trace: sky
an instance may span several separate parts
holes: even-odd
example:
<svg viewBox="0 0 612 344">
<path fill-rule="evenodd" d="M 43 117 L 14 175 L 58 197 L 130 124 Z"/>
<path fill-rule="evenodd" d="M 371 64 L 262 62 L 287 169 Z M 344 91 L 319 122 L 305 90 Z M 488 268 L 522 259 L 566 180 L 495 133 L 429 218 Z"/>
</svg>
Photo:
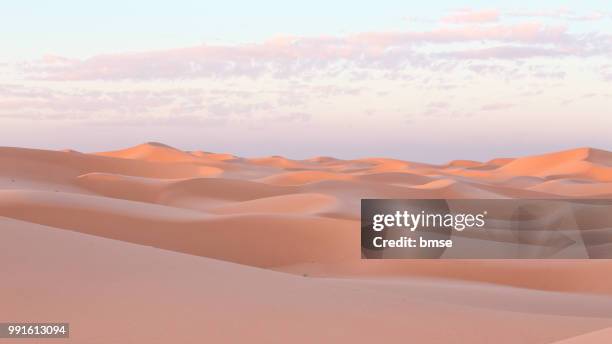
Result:
<svg viewBox="0 0 612 344">
<path fill-rule="evenodd" d="M 0 19 L 0 145 L 52 149 L 70 148 L 82 151 L 112 150 L 150 141 L 162 142 L 181 149 L 226 152 L 244 156 L 285 155 L 296 159 L 324 155 L 346 158 L 385 156 L 418 161 L 441 162 L 453 159 L 485 160 L 502 156 L 518 156 L 586 146 L 612 150 L 612 10 L 606 1 L 535 1 L 530 4 L 505 1 L 471 1 L 462 6 L 456 1 L 430 1 L 418 4 L 405 1 L 315 1 L 292 3 L 285 1 L 109 1 L 102 2 L 25 0 L 3 4 Z"/>
</svg>

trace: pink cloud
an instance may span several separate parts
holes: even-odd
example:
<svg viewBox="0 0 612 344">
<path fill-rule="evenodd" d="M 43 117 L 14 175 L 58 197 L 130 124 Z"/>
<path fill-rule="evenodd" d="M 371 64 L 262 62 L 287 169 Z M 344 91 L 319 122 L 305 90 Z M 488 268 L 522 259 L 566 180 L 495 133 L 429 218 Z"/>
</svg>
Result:
<svg viewBox="0 0 612 344">
<path fill-rule="evenodd" d="M 492 59 L 521 59 L 539 57 L 550 57 L 567 55 L 568 51 L 562 49 L 541 47 L 523 46 L 497 46 L 494 47 L 478 49 L 458 50 L 440 54 L 446 57 L 451 57 L 457 59 L 477 60 Z"/>
<path fill-rule="evenodd" d="M 362 33 L 345 36 L 291 37 L 279 37 L 260 43 L 236 45 L 205 45 L 175 49 L 129 53 L 99 55 L 83 60 L 70 59 L 58 57 L 48 58 L 24 65 L 24 70 L 29 77 L 36 79 L 63 80 L 179 79 L 186 78 L 222 78 L 239 76 L 252 78 L 268 75 L 285 78 L 305 75 L 316 76 L 320 73 L 339 73 L 349 68 L 397 71 L 407 66 L 426 68 L 441 67 L 436 59 L 458 59 L 523 58 L 580 54 L 583 47 L 577 37 L 569 35 L 564 27 L 548 26 L 536 23 L 522 23 L 520 24 L 487 26 L 471 25 L 434 29 L 429 31 L 379 32 Z M 422 48 L 431 45 L 443 46 L 450 44 L 471 42 L 488 43 L 489 47 L 456 51 L 448 48 L 446 52 L 431 54 L 423 52 Z M 494 43 L 506 43 L 496 47 Z"/>
<path fill-rule="evenodd" d="M 90 112 L 111 111 L 129 113 L 140 113 L 148 111 L 153 108 L 158 108 L 170 104 L 179 93 L 173 92 L 159 92 L 137 91 L 115 92 L 79 91 L 72 93 L 61 92 L 48 89 L 38 89 L 38 96 L 30 96 L 26 94 L 20 95 L 16 93 L 13 95 L 0 93 L 0 112 L 4 112 L 8 110 L 29 109 L 35 110 L 56 111 L 60 112 L 66 110 L 71 110 L 77 112 Z"/>
<path fill-rule="evenodd" d="M 499 10 L 492 9 L 484 10 L 463 10 L 451 13 L 451 14 L 442 18 L 442 22 L 451 23 L 478 23 L 495 22 L 499 20 L 500 14 Z"/>
<path fill-rule="evenodd" d="M 495 111 L 502 110 L 514 107 L 515 106 L 514 104 L 506 103 L 491 103 L 493 104 L 488 104 L 484 105 L 481 107 L 481 111 Z"/>
<path fill-rule="evenodd" d="M 507 13 L 508 16 L 519 17 L 544 18 L 560 19 L 564 20 L 577 21 L 595 21 L 599 20 L 604 19 L 610 15 L 606 13 L 601 11 L 593 11 L 585 13 L 578 13 L 574 11 L 567 9 L 560 9 L 547 10 L 533 11 L 516 11 Z"/>
<path fill-rule="evenodd" d="M 9 118 L 27 120 L 84 120 L 100 122 L 119 123 L 124 120 L 136 120 L 145 123 L 162 123 L 167 119 L 179 118 L 183 120 L 199 118 L 204 121 L 220 119 L 229 120 L 245 120 L 258 121 L 262 119 L 269 120 L 276 118 L 276 122 L 288 122 L 307 121 L 311 116 L 295 102 L 281 104 L 280 100 L 286 92 L 296 92 L 296 99 L 303 100 L 307 99 L 306 95 L 314 96 L 319 103 L 326 97 L 335 97 L 345 95 L 357 95 L 361 90 L 354 88 L 345 88 L 335 85 L 313 85 L 306 87 L 293 87 L 289 90 L 281 90 L 267 93 L 276 95 L 269 100 L 257 99 L 258 90 L 244 91 L 227 85 L 223 88 L 208 90 L 195 89 L 129 90 L 105 91 L 82 89 L 60 89 L 8 84 L 0 84 L 0 118 Z"/>
</svg>

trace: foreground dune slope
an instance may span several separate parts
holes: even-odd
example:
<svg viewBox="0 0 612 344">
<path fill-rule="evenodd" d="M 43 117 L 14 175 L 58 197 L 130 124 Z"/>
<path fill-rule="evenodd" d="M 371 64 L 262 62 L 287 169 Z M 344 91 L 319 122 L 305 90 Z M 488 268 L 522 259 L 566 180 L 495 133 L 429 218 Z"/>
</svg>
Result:
<svg viewBox="0 0 612 344">
<path fill-rule="evenodd" d="M 550 343 L 599 331 L 612 326 L 612 299 L 600 296 L 542 292 L 489 285 L 414 279 L 401 281 L 314 278 L 285 274 L 86 235 L 0 217 L 3 235 L 0 268 L 12 278 L 4 280 L 0 297 L 3 307 L 0 321 L 63 320 L 71 323 L 72 339 L 57 342 L 93 343 L 168 343 L 235 342 L 286 343 L 341 342 L 370 343 L 374 341 L 404 343 L 408 340 L 426 343 L 443 342 L 449 338 L 461 338 L 467 343 Z"/>
<path fill-rule="evenodd" d="M 327 157 L 297 160 L 280 157 L 249 158 L 199 151 L 187 152 L 155 142 L 122 150 L 92 154 L 0 147 L 0 265 L 10 278 L 0 286 L 0 301 L 14 318 L 1 320 L 66 319 L 76 324 L 75 342 L 99 343 L 148 342 L 202 342 L 202 323 L 211 342 L 242 342 L 256 338 L 261 342 L 370 342 L 378 340 L 405 342 L 404 332 L 424 343 L 444 342 L 455 337 L 470 343 L 583 343 L 610 336 L 612 301 L 612 261 L 486 261 L 360 260 L 359 208 L 361 198 L 612 198 L 612 152 L 583 148 L 530 157 L 500 158 L 484 162 L 461 160 L 439 165 L 380 158 L 345 160 Z M 114 327 L 118 332 L 95 336 L 96 321 Z M 172 331 L 147 331 L 164 327 L 169 321 Z"/>
</svg>

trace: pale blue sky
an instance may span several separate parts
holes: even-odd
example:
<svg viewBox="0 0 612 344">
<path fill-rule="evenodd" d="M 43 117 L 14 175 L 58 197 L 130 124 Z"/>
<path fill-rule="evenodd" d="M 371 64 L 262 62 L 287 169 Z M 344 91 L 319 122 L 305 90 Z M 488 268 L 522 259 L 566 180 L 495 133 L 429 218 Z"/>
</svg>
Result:
<svg viewBox="0 0 612 344">
<path fill-rule="evenodd" d="M 278 34 L 286 34 L 310 36 L 323 35 L 339 35 L 358 32 L 396 30 L 426 26 L 428 22 L 410 21 L 409 18 L 436 20 L 444 13 L 460 8 L 493 8 L 508 11 L 548 11 L 566 8 L 583 14 L 611 9 L 610 2 L 601 0 L 567 1 L 542 0 L 529 2 L 490 1 L 478 0 L 465 4 L 455 1 L 425 1 L 419 2 L 400 0 L 357 1 L 337 0 L 286 1 L 276 0 L 250 1 L 229 0 L 215 1 L 180 0 L 171 1 L 121 0 L 92 1 L 72 0 L 38 1 L 22 0 L 18 1 L 4 1 L 0 8 L 0 39 L 3 43 L 2 55 L 6 58 L 35 57 L 45 54 L 69 55 L 75 57 L 87 57 L 100 53 L 180 47 L 206 42 L 231 43 L 261 41 Z M 592 24 L 585 22 L 572 25 L 573 30 L 588 30 Z M 612 19 L 597 24 L 599 29 L 612 28 Z"/>
</svg>

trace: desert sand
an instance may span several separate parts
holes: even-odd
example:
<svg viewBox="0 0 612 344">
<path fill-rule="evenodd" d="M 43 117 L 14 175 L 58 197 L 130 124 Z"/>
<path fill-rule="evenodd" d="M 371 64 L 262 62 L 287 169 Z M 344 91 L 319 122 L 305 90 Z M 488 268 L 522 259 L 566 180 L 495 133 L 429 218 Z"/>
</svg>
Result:
<svg viewBox="0 0 612 344">
<path fill-rule="evenodd" d="M 119 151 L 92 153 L 0 147 L 0 270 L 4 273 L 0 287 L 0 322 L 71 322 L 71 339 L 53 339 L 57 342 L 92 343 L 374 343 L 538 343 L 579 344 L 612 342 L 612 260 L 360 260 L 359 202 L 361 198 L 612 198 L 612 152 L 583 148 L 535 156 L 493 159 L 485 162 L 458 160 L 438 165 L 381 158 L 343 160 L 324 156 L 299 161 L 280 157 L 246 158 L 224 153 L 186 152 L 158 143 L 149 143 Z"/>
</svg>

